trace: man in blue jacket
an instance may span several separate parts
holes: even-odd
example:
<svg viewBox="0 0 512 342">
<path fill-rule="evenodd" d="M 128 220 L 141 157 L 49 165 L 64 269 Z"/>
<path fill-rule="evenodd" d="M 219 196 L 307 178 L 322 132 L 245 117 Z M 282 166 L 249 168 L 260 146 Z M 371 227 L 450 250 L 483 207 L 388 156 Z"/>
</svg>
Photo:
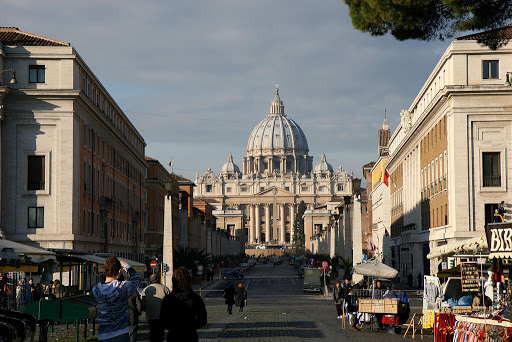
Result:
<svg viewBox="0 0 512 342">
<path fill-rule="evenodd" d="M 120 260 L 115 257 L 109 257 L 104 264 L 104 273 L 106 277 L 105 282 L 100 283 L 95 286 L 92 291 L 98 302 L 98 340 L 112 342 L 129 342 L 130 320 L 130 316 L 128 300 L 137 290 L 140 280 L 139 274 L 123 260 Z M 118 281 L 118 277 L 122 268 L 129 274 L 129 281 Z"/>
</svg>

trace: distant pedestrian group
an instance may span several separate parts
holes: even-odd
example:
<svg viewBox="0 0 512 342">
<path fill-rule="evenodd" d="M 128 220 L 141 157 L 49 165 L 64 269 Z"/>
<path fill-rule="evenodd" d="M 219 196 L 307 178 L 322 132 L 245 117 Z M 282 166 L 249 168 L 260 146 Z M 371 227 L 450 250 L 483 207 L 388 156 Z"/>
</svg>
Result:
<svg viewBox="0 0 512 342">
<path fill-rule="evenodd" d="M 153 274 L 150 278 L 151 284 L 145 288 L 140 296 L 137 291 L 140 280 L 139 274 L 123 260 L 112 257 L 106 260 L 104 266 L 105 281 L 96 285 L 92 291 L 98 302 L 98 340 L 110 342 L 135 342 L 137 339 L 139 319 L 140 315 L 145 312 L 149 327 L 151 342 L 163 342 L 165 330 L 168 330 L 167 341 L 198 341 L 197 329 L 203 327 L 207 321 L 207 314 L 203 299 L 192 290 L 190 274 L 186 268 L 181 267 L 174 271 L 172 280 L 173 286 L 172 291 L 160 283 L 160 274 Z"/>
</svg>

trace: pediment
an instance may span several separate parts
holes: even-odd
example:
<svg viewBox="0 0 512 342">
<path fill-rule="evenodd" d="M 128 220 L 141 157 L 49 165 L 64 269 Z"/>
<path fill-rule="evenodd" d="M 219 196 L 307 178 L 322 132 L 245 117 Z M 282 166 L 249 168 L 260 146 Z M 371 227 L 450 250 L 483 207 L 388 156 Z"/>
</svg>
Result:
<svg viewBox="0 0 512 342">
<path fill-rule="evenodd" d="M 297 195 L 293 193 L 284 189 L 274 186 L 271 187 L 260 192 L 256 194 L 255 195 L 255 196 L 266 197 L 275 197 L 273 196 L 280 197 L 285 196 L 287 197 L 292 196 L 296 196 Z M 278 193 L 274 194 L 274 193 L 274 189 L 276 189 Z"/>
</svg>

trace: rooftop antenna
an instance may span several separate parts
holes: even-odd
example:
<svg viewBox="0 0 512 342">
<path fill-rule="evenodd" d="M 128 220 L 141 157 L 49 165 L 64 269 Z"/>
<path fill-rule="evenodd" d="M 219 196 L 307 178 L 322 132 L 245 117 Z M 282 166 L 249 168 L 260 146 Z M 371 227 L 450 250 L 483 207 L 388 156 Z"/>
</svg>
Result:
<svg viewBox="0 0 512 342">
<path fill-rule="evenodd" d="M 387 119 L 387 110 L 385 106 L 385 119 Z"/>
</svg>

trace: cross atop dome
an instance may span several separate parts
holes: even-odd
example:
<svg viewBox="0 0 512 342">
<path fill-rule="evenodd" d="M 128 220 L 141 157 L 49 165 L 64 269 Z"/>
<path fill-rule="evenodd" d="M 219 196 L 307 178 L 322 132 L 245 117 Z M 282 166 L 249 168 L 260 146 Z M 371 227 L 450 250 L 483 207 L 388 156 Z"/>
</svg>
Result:
<svg viewBox="0 0 512 342">
<path fill-rule="evenodd" d="M 276 84 L 276 94 L 274 99 L 271 104 L 270 113 L 270 115 L 285 115 L 284 110 L 284 106 L 282 101 L 279 96 L 279 86 L 280 85 Z"/>
</svg>

